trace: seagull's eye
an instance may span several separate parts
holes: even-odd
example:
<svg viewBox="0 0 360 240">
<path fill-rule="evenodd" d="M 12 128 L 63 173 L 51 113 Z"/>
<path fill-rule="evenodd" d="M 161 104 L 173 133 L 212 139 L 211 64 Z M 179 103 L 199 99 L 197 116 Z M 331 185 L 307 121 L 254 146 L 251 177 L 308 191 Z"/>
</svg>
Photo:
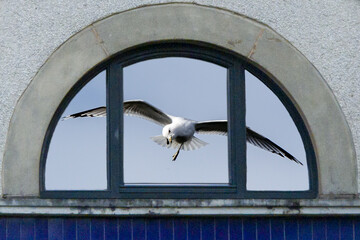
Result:
<svg viewBox="0 0 360 240">
<path fill-rule="evenodd" d="M 168 133 L 171 133 L 171 130 L 169 128 Z"/>
</svg>

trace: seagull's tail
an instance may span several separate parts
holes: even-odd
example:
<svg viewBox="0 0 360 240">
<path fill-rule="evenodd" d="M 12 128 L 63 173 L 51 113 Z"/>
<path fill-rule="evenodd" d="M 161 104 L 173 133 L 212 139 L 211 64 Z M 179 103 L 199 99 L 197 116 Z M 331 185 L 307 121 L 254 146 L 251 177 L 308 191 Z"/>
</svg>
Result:
<svg viewBox="0 0 360 240">
<path fill-rule="evenodd" d="M 205 142 L 193 136 L 190 141 L 185 142 L 181 148 L 181 150 L 189 151 L 198 149 L 208 144 L 208 143 Z M 180 143 L 178 143 L 174 141 L 170 144 L 167 144 L 167 141 L 165 137 L 161 135 L 151 137 L 151 139 L 156 143 L 163 147 L 178 149 L 180 147 Z"/>
<path fill-rule="evenodd" d="M 200 148 L 208 144 L 209 143 L 205 142 L 194 136 L 190 140 L 184 143 L 182 149 L 186 151 L 195 150 Z"/>
</svg>

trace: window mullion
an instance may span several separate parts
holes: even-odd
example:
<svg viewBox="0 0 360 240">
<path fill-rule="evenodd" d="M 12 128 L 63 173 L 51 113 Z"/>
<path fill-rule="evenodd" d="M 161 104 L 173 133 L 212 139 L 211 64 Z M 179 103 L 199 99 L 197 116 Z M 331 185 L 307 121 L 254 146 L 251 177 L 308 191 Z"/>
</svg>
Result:
<svg viewBox="0 0 360 240">
<path fill-rule="evenodd" d="M 110 190 L 113 195 L 117 195 L 120 185 L 123 185 L 123 116 L 123 111 L 119 111 L 119 109 L 123 109 L 123 68 L 119 63 L 114 63 L 109 66 L 107 77 L 107 106 L 108 122 L 107 126 L 108 130 L 107 132 L 108 146 L 107 150 L 108 164 L 108 175 Z"/>
<path fill-rule="evenodd" d="M 243 194 L 246 190 L 246 136 L 245 113 L 245 71 L 242 63 L 235 58 L 233 66 L 229 67 L 228 86 L 228 127 L 229 135 L 228 133 L 229 151 L 229 168 L 230 184 L 237 186 L 237 191 L 239 196 Z"/>
</svg>

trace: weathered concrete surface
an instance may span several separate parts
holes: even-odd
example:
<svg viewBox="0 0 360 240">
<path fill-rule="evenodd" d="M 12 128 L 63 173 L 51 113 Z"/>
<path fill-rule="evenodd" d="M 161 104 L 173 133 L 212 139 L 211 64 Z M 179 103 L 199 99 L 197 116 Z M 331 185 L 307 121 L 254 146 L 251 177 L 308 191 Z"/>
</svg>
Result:
<svg viewBox="0 0 360 240">
<path fill-rule="evenodd" d="M 111 54 L 115 54 L 120 49 L 125 49 L 146 42 L 151 42 L 160 41 L 165 39 L 174 40 L 186 40 L 206 42 L 227 48 L 236 51 L 242 55 L 246 55 L 252 47 L 257 35 L 261 28 L 261 25 L 244 17 L 237 15 L 238 21 L 234 22 L 234 14 L 230 12 L 222 11 L 220 15 L 218 9 L 187 5 L 177 5 L 177 7 L 168 7 L 171 5 L 159 5 L 161 6 L 151 7 L 151 11 L 145 11 L 141 8 L 115 15 L 94 25 L 107 50 Z"/>
<path fill-rule="evenodd" d="M 78 34 L 67 42 L 66 47 L 60 47 L 48 60 L 37 75 L 36 80 L 31 82 L 20 101 L 19 108 L 16 108 L 12 122 L 23 130 L 19 131 L 9 131 L 8 138 L 14 140 L 8 142 L 4 158 L 5 159 L 11 158 L 11 161 L 4 161 L 3 166 L 9 173 L 4 180 L 4 185 L 11 186 L 9 190 L 8 194 L 37 196 L 39 192 L 39 157 L 41 153 L 41 148 L 33 146 L 41 146 L 48 126 L 55 111 L 63 98 L 63 94 L 69 91 L 73 85 L 73 78 L 80 78 L 92 67 L 107 56 L 99 44 L 95 36 L 91 27 L 89 27 Z"/>
<path fill-rule="evenodd" d="M 304 215 L 313 216 L 356 215 L 360 214 L 360 204 L 359 200 L 340 199 L 331 201 L 331 205 L 327 200 L 233 200 L 226 199 L 210 200 L 164 200 L 160 199 L 138 200 L 88 200 L 55 200 L 33 199 L 10 199 L 0 201 L 0 214 L 13 216 L 16 215 L 34 215 L 59 216 L 63 215 L 86 216 L 155 216 L 159 215 L 166 216 L 213 215 L 229 216 L 244 215 L 266 215 L 271 216 L 278 215 L 285 216 Z"/>
<path fill-rule="evenodd" d="M 357 194 L 355 154 L 350 133 L 341 111 L 331 91 L 312 64 L 290 44 L 279 35 L 264 25 L 227 11 L 188 4 L 171 4 L 167 5 L 146 7 L 118 14 L 94 24 L 77 34 L 62 46 L 51 56 L 32 81 L 17 105 L 8 135 L 4 158 L 3 193 L 9 196 L 37 196 L 39 192 L 38 182 L 38 172 L 41 146 L 47 127 L 56 108 L 68 91 L 88 69 L 108 58 L 108 54 L 112 54 L 138 44 L 162 40 L 186 40 L 205 41 L 234 51 L 249 58 L 276 77 L 279 85 L 283 87 L 299 109 L 308 125 L 318 160 L 320 177 L 320 193 L 322 197 L 329 195 L 352 195 Z"/>
</svg>

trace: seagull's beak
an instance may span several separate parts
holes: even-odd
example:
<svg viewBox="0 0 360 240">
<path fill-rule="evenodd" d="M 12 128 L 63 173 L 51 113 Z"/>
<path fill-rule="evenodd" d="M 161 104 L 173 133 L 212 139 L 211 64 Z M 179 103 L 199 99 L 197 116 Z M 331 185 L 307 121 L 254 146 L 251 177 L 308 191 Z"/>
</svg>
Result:
<svg viewBox="0 0 360 240">
<path fill-rule="evenodd" d="M 171 145 L 172 142 L 172 136 L 169 136 L 168 140 Z"/>
</svg>

